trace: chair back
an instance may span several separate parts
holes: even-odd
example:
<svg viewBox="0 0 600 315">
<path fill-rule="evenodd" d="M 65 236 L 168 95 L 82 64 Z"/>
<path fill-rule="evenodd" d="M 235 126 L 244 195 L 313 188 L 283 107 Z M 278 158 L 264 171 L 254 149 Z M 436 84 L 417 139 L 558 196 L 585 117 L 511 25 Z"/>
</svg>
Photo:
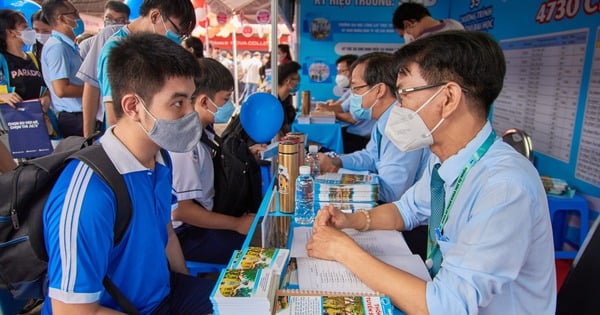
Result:
<svg viewBox="0 0 600 315">
<path fill-rule="evenodd" d="M 533 149 L 531 139 L 524 130 L 513 128 L 505 131 L 502 136 L 504 142 L 508 143 L 510 145 L 516 150 L 523 155 L 532 162 L 534 157 L 533 154 Z"/>
</svg>

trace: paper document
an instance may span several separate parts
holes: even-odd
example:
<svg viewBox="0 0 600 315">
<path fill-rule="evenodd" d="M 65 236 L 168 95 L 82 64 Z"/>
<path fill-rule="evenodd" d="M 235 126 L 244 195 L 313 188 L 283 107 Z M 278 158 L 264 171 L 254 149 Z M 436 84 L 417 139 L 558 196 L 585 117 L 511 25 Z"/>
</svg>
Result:
<svg viewBox="0 0 600 315">
<path fill-rule="evenodd" d="M 393 256 L 412 255 L 412 254 L 401 233 L 397 231 L 387 230 L 375 230 L 364 232 L 360 232 L 353 229 L 342 230 L 349 235 L 362 248 L 373 256 Z M 312 235 L 312 227 L 296 227 L 293 232 L 293 236 L 290 257 L 308 257 L 305 246 Z"/>
</svg>

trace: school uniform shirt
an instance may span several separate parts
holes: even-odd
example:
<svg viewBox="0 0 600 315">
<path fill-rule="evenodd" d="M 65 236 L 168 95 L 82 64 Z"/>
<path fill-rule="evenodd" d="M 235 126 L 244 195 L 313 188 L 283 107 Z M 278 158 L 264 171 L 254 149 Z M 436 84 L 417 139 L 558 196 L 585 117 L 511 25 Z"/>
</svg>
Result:
<svg viewBox="0 0 600 315">
<path fill-rule="evenodd" d="M 167 225 L 170 221 L 171 209 L 177 205 L 176 198 L 171 194 L 172 174 L 161 154 L 157 153 L 155 169 L 149 169 L 143 166 L 123 144 L 115 137 L 111 127 L 100 140 L 108 156 L 122 175 L 128 189 L 133 209 L 131 221 L 120 243 L 113 247 L 116 206 L 115 196 L 109 186 L 84 163 L 74 159 L 69 163 L 54 186 L 45 207 L 43 216 L 45 242 L 48 255 L 49 296 L 44 304 L 43 314 L 51 314 L 51 298 L 67 303 L 89 303 L 96 302 L 109 308 L 120 309 L 103 287 L 102 280 L 106 274 L 128 298 L 141 314 L 151 313 L 170 292 L 170 274 L 165 250 L 168 239 Z"/>
<path fill-rule="evenodd" d="M 208 210 L 212 210 L 213 206 L 213 199 L 215 194 L 214 185 L 214 171 L 212 157 L 212 149 L 200 141 L 192 151 L 183 153 L 169 152 L 173 163 L 173 192 L 178 200 L 194 200 Z M 214 139 L 214 134 L 204 128 L 203 132 L 208 136 L 211 141 Z M 173 222 L 175 228 L 181 225 L 180 221 Z"/>
<path fill-rule="evenodd" d="M 82 101 L 81 97 L 66 97 L 60 98 L 55 93 L 51 82 L 60 79 L 68 79 L 71 84 L 82 86 L 83 82 L 75 76 L 82 62 L 77 46 L 70 38 L 59 32 L 53 30 L 51 36 L 46 43 L 42 51 L 42 59 L 43 77 L 47 87 L 50 91 L 52 102 L 52 107 L 55 112 L 82 112 Z"/>
<path fill-rule="evenodd" d="M 4 56 L 7 62 L 8 68 L 8 73 L 10 77 L 10 83 L 16 93 L 20 95 L 22 99 L 27 100 L 39 98 L 44 87 L 46 86 L 43 79 L 42 74 L 29 54 L 26 55 L 26 59 L 13 55 L 5 51 Z"/>
<path fill-rule="evenodd" d="M 409 152 L 404 152 L 400 150 L 385 136 L 384 131 L 392 109 L 397 104 L 396 100 L 381 116 L 376 122 L 375 126 L 372 130 L 370 139 L 366 147 L 362 150 L 351 153 L 340 157 L 343 167 L 350 170 L 367 171 L 378 174 L 379 180 L 379 199 L 384 202 L 392 202 L 398 200 L 403 193 L 419 178 L 422 172 L 421 161 L 426 159 L 429 153 L 429 149 L 422 149 Z"/>
<path fill-rule="evenodd" d="M 103 46 L 97 61 L 97 74 L 98 84 L 100 89 L 102 102 L 112 102 L 112 94 L 110 84 L 108 78 L 108 58 L 111 50 L 122 40 L 127 37 L 130 33 L 128 26 L 125 26 L 115 32 Z"/>
<path fill-rule="evenodd" d="M 433 34 L 445 31 L 456 30 L 464 30 L 464 27 L 460 22 L 453 19 L 443 19 L 442 21 L 441 19 L 439 24 L 424 30 L 424 32 L 418 37 L 421 38 Z"/>
<path fill-rule="evenodd" d="M 426 297 L 429 314 L 554 314 L 556 303 L 556 285 L 553 240 L 546 195 L 538 174 L 532 163 L 498 137 L 484 156 L 469 170 L 450 210 L 448 219 L 438 240 L 443 258 L 441 268 L 433 280 L 427 283 Z M 440 160 L 432 153 L 427 169 L 420 180 L 403 195 L 395 204 L 403 219 L 407 230 L 427 223 L 430 215 L 430 184 L 433 165 Z M 445 183 L 444 187 L 447 206 L 456 185 L 457 179 L 468 162 L 492 131 L 489 121 L 467 146 L 441 164 L 439 174 Z"/>
</svg>

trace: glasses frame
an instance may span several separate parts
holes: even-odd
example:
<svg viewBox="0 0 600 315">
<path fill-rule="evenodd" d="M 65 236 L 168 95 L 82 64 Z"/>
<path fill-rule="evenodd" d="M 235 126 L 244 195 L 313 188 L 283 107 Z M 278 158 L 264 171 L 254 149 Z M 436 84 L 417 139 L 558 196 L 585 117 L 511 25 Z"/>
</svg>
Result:
<svg viewBox="0 0 600 315">
<path fill-rule="evenodd" d="M 180 38 L 181 39 L 183 39 L 185 35 L 186 34 L 182 34 L 180 30 L 176 24 L 166 15 L 162 13 L 161 12 L 161 16 L 162 16 L 174 27 L 175 31 Z"/>
<path fill-rule="evenodd" d="M 368 84 L 364 84 L 362 85 L 351 87 L 350 86 L 351 93 L 357 94 L 356 91 L 358 89 L 360 89 L 371 86 Z"/>
<path fill-rule="evenodd" d="M 79 17 L 79 12 L 76 8 L 75 10 L 67 12 L 65 12 L 60 14 L 58 14 L 62 16 L 67 15 L 73 15 L 77 17 Z"/>
</svg>

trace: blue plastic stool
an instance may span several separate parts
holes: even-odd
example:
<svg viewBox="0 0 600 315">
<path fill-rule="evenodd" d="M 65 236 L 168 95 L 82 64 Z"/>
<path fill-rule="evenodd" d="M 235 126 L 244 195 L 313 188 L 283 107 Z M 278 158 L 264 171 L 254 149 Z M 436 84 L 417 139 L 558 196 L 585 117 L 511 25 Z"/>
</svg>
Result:
<svg viewBox="0 0 600 315">
<path fill-rule="evenodd" d="M 5 290 L 0 290 L 0 314 L 5 315 L 10 315 L 17 314 L 23 309 L 27 302 L 22 300 L 15 300 L 12 296 L 10 292 Z"/>
<path fill-rule="evenodd" d="M 189 271 L 191 276 L 196 276 L 201 273 L 220 273 L 223 268 L 224 270 L 227 266 L 225 265 L 209 263 L 192 261 L 186 261 L 186 265 Z"/>
<path fill-rule="evenodd" d="M 578 244 L 580 247 L 586 237 L 589 227 L 589 207 L 587 201 L 580 196 L 574 194 L 574 198 L 561 198 L 548 196 L 548 202 L 552 224 L 553 234 L 554 238 L 555 258 L 560 259 L 574 259 L 577 254 L 577 251 L 565 251 L 561 249 L 563 245 L 568 226 L 567 214 L 575 212 L 579 214 L 580 220 L 580 234 Z"/>
</svg>

